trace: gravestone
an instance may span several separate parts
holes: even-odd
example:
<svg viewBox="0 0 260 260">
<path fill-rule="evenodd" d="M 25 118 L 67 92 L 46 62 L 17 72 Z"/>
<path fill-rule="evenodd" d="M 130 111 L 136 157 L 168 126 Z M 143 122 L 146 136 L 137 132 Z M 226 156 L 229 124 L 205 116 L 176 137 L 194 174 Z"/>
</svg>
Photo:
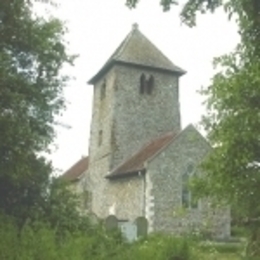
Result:
<svg viewBox="0 0 260 260">
<path fill-rule="evenodd" d="M 97 225 L 99 222 L 99 220 L 96 214 L 92 213 L 90 213 L 88 214 L 89 220 L 91 225 Z"/>
<path fill-rule="evenodd" d="M 118 220 L 115 215 L 109 215 L 105 220 L 105 226 L 107 230 L 114 230 L 119 228 L 122 234 L 128 242 L 132 242 L 136 240 L 140 237 L 144 237 L 147 235 L 148 231 L 148 222 L 146 218 L 144 217 L 139 217 L 133 222 L 125 220 L 123 221 Z"/>
<path fill-rule="evenodd" d="M 134 242 L 137 238 L 137 228 L 136 224 L 128 221 L 124 222 L 119 222 L 119 227 L 124 238 L 129 242 Z"/>
<path fill-rule="evenodd" d="M 148 231 L 148 222 L 146 218 L 144 217 L 138 217 L 135 221 L 135 223 L 137 227 L 137 235 L 138 239 L 140 237 L 145 237 L 147 235 Z"/>
<path fill-rule="evenodd" d="M 111 215 L 109 216 L 105 219 L 105 226 L 107 230 L 113 230 L 118 228 L 118 219 L 115 217 L 117 216 Z"/>
</svg>

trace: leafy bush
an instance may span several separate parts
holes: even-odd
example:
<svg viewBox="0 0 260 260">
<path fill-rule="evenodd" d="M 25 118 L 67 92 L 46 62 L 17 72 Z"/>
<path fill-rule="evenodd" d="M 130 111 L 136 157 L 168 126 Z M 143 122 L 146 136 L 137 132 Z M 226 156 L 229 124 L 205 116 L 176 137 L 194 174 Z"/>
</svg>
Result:
<svg viewBox="0 0 260 260">
<path fill-rule="evenodd" d="M 0 214 L 0 259 L 9 260 L 85 260 L 168 260 L 219 260 L 221 259 L 238 260 L 242 250 L 236 246 L 223 243 L 219 245 L 202 243 L 199 240 L 188 237 L 175 237 L 164 235 L 154 234 L 133 243 L 128 243 L 124 241 L 120 233 L 115 231 L 111 232 L 106 232 L 101 225 L 86 225 L 83 229 L 69 230 L 65 230 L 61 237 L 60 227 L 54 229 L 51 225 L 41 221 L 37 222 L 28 222 L 21 228 L 17 223 L 15 218 L 12 219 L 8 216 Z"/>
<path fill-rule="evenodd" d="M 197 259 L 193 251 L 192 246 L 193 242 L 186 238 L 178 238 L 170 236 L 160 235 L 155 235 L 150 237 L 146 240 L 140 241 L 133 244 L 124 252 L 115 259 L 129 260 L 133 259 L 148 260 L 152 259 L 155 260 L 191 260 L 189 259 L 195 260 Z"/>
<path fill-rule="evenodd" d="M 240 251 L 242 251 L 243 245 L 244 244 L 238 243 L 204 243 L 199 246 L 200 250 L 201 251 L 206 252 L 210 252 L 213 248 L 216 252 L 221 253 L 236 253 Z"/>
<path fill-rule="evenodd" d="M 135 259 L 146 260 L 150 259 L 157 260 L 193 260 L 197 259 L 193 253 L 192 242 L 184 238 L 175 238 L 168 236 L 159 236 L 161 235 L 152 236 L 145 240 L 138 241 L 132 244 L 127 243 L 122 240 L 121 236 L 116 233 L 112 234 L 105 232 L 101 226 L 93 226 L 81 231 L 69 232 L 65 232 L 63 237 L 57 236 L 57 230 L 41 222 L 27 223 L 20 229 L 16 226 L 15 222 L 4 216 L 0 216 L 0 259 L 11 260 L 15 259 L 24 260 L 56 260 L 60 259 L 69 260 L 104 260 L 108 259 L 121 260 L 130 260 Z"/>
</svg>

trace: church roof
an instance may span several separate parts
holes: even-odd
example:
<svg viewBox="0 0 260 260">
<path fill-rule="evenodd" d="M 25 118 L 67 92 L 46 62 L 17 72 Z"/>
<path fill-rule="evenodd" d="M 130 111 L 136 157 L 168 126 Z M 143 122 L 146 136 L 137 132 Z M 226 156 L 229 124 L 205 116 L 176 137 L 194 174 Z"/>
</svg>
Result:
<svg viewBox="0 0 260 260">
<path fill-rule="evenodd" d="M 83 173 L 88 169 L 88 164 L 89 162 L 88 157 L 83 157 L 77 162 L 69 169 L 62 175 L 59 177 L 61 178 L 68 181 L 74 181 L 78 180 Z"/>
<path fill-rule="evenodd" d="M 102 75 L 116 63 L 126 64 L 130 64 L 145 67 L 163 70 L 177 74 L 180 76 L 186 73 L 185 71 L 171 62 L 161 51 L 140 32 L 137 24 L 134 24 L 132 30 L 126 37 L 113 54 L 104 65 L 98 72 L 98 73 L 91 78 L 88 83 L 91 84 L 95 83 Z"/>
<path fill-rule="evenodd" d="M 145 162 L 151 158 L 158 152 L 169 144 L 177 135 L 177 133 L 170 132 L 166 134 L 155 139 L 146 145 L 141 148 L 138 152 L 133 155 L 120 165 L 113 170 L 112 170 L 110 174 L 106 176 L 106 177 L 110 179 L 123 177 L 135 174 L 138 172 L 141 172 L 145 170 Z"/>
</svg>

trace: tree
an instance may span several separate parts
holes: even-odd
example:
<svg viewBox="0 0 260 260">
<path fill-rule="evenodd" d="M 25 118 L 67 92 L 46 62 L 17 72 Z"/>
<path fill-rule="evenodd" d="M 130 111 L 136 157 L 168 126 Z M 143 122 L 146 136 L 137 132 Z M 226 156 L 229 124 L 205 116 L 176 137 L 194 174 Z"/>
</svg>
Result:
<svg viewBox="0 0 260 260">
<path fill-rule="evenodd" d="M 54 129 L 55 117 L 64 107 L 64 99 L 62 95 L 63 88 L 66 84 L 68 77 L 62 74 L 61 70 L 64 64 L 73 64 L 74 57 L 67 54 L 66 47 L 63 37 L 66 30 L 62 22 L 54 18 L 45 18 L 37 16 L 33 11 L 33 4 L 26 0 L 0 0 L 0 7 L 0 211 L 16 216 L 21 220 L 26 219 L 37 206 L 41 205 L 46 198 L 47 189 L 52 166 L 41 154 L 46 152 L 55 135 Z"/>
<path fill-rule="evenodd" d="M 241 37 L 241 41 L 233 53 L 215 59 L 215 64 L 222 68 L 221 72 L 215 75 L 213 78 L 211 86 L 203 90 L 201 93 L 207 96 L 207 115 L 203 118 L 203 123 L 209 133 L 208 138 L 215 147 L 214 151 L 205 162 L 203 166 L 207 173 L 207 178 L 200 184 L 205 186 L 200 190 L 219 198 L 225 198 L 233 207 L 239 216 L 242 223 L 248 230 L 250 235 L 249 239 L 248 256 L 259 256 L 260 252 L 260 231 L 259 227 L 260 219 L 260 209 L 259 205 L 260 193 L 259 187 L 260 183 L 260 137 L 259 132 L 260 122 L 259 118 L 260 112 L 260 61 L 259 57 L 260 53 L 259 45 L 260 41 L 260 4 L 255 1 L 242 1 L 236 1 L 236 6 L 231 6 L 235 1 L 230 1 L 231 9 L 230 14 L 233 12 L 237 17 Z"/>
<path fill-rule="evenodd" d="M 38 219 L 50 225 L 50 227 L 56 230 L 58 235 L 64 236 L 67 232 L 71 233 L 79 231 L 89 231 L 90 221 L 87 215 L 82 213 L 82 197 L 77 195 L 71 191 L 67 186 L 72 184 L 70 184 L 60 178 L 53 178 L 49 187 L 49 191 L 47 196 L 43 204 L 39 207 L 43 212 L 36 211 L 39 215 Z M 79 207 L 81 210 L 80 212 Z"/>
<path fill-rule="evenodd" d="M 181 19 L 191 27 L 196 25 L 196 12 L 204 13 L 208 11 L 213 12 L 219 7 L 223 7 L 230 19 L 234 16 L 238 25 L 241 40 L 234 52 L 215 59 L 214 65 L 220 67 L 221 71 L 214 76 L 211 85 L 200 92 L 207 97 L 207 113 L 202 122 L 208 133 L 208 137 L 214 149 L 203 165 L 207 174 L 206 178 L 197 183 L 197 187 L 203 195 L 210 195 L 228 202 L 235 208 L 250 232 L 250 239 L 248 255 L 260 256 L 260 208 L 259 204 L 260 196 L 260 136 L 259 132 L 260 126 L 260 24 L 260 0 L 229 0 L 225 1 L 217 0 L 187 0 L 181 13 Z M 166 0 L 161 2 L 165 10 L 169 10 L 172 4 L 176 4 L 181 1 Z M 127 0 L 128 6 L 135 7 L 137 0 Z"/>
</svg>

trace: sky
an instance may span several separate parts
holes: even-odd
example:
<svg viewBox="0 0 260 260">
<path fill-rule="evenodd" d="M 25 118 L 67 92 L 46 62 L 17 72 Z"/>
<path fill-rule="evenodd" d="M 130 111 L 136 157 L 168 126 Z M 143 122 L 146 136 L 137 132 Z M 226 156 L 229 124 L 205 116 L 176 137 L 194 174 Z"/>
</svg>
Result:
<svg viewBox="0 0 260 260">
<path fill-rule="evenodd" d="M 88 148 L 92 108 L 92 102 L 93 86 L 86 83 L 102 66 L 130 31 L 133 23 L 138 23 L 140 31 L 158 47 L 173 63 L 188 71 L 180 80 L 180 98 L 182 121 L 182 128 L 191 123 L 197 126 L 206 109 L 202 106 L 203 97 L 197 91 L 209 85 L 214 72 L 212 64 L 213 58 L 230 52 L 234 49 L 239 39 L 234 21 L 228 21 L 226 14 L 221 10 L 213 14 L 199 15 L 196 28 L 190 28 L 181 23 L 179 15 L 182 6 L 173 6 L 170 12 L 163 12 L 158 0 L 141 0 L 136 9 L 132 10 L 125 6 L 125 0 L 87 0 L 61 0 L 59 8 L 51 12 L 65 21 L 68 28 L 66 38 L 71 53 L 79 55 L 74 67 L 63 69 L 75 79 L 69 82 L 68 87 L 63 91 L 67 102 L 67 107 L 59 121 L 71 128 L 58 127 L 55 147 L 50 157 L 54 166 L 62 173 L 70 167 L 82 157 L 88 155 Z"/>
</svg>

